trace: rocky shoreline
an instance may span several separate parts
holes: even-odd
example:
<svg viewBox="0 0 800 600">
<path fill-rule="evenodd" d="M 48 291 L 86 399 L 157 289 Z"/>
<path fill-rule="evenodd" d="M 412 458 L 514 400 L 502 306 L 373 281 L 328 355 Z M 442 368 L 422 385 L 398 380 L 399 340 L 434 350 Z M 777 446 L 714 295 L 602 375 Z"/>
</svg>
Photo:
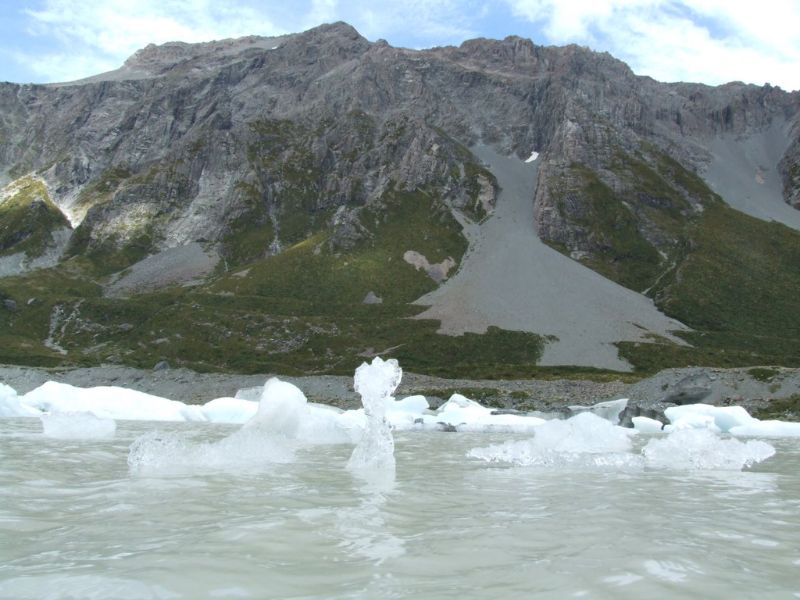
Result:
<svg viewBox="0 0 800 600">
<path fill-rule="evenodd" d="M 693 367 L 665 370 L 632 384 L 621 380 L 602 382 L 576 379 L 484 380 L 447 379 L 405 372 L 396 397 L 424 394 L 433 408 L 457 392 L 499 410 L 528 412 L 569 413 L 569 406 L 586 405 L 627 397 L 630 403 L 622 416 L 623 422 L 638 414 L 663 419 L 663 411 L 670 406 L 700 402 L 716 405 L 741 405 L 753 414 L 768 409 L 773 401 L 782 401 L 800 395 L 800 369 L 769 367 L 726 369 Z M 164 365 L 152 370 L 116 366 L 64 369 L 53 369 L 0 365 L 0 381 L 24 394 L 51 379 L 81 387 L 104 386 L 120 386 L 192 404 L 201 404 L 218 397 L 253 394 L 273 374 L 251 375 L 199 373 L 184 368 L 172 369 Z M 360 407 L 358 395 L 354 392 L 352 377 L 324 375 L 293 377 L 278 376 L 300 387 L 311 401 L 347 408 Z"/>
</svg>

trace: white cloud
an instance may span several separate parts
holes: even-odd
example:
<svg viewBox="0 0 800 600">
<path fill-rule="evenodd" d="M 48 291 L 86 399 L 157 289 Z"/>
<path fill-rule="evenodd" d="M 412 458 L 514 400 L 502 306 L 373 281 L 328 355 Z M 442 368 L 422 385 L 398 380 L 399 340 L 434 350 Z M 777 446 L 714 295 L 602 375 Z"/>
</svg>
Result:
<svg viewBox="0 0 800 600">
<path fill-rule="evenodd" d="M 320 23 L 335 21 L 337 17 L 337 10 L 339 6 L 338 0 L 313 0 L 309 13 L 306 19 L 307 27 L 312 27 Z"/>
<path fill-rule="evenodd" d="M 150 43 L 161 43 L 172 41 L 198 42 L 252 34 L 275 35 L 285 32 L 264 16 L 262 12 L 248 6 L 231 6 L 225 3 L 207 0 L 104 0 L 100 2 L 91 0 L 46 0 L 42 9 L 26 11 L 30 18 L 29 34 L 57 40 L 69 50 L 37 56 L 18 52 L 16 57 L 34 72 L 48 81 L 76 79 L 117 67 L 136 50 Z"/>
<path fill-rule="evenodd" d="M 772 0 L 768 3 L 734 2 L 727 0 L 539 0 L 506 0 L 515 15 L 539 25 L 552 43 L 582 43 L 599 50 L 606 50 L 629 63 L 636 72 L 667 81 L 699 81 L 715 84 L 738 80 L 759 84 L 767 82 L 789 89 L 800 89 L 800 4 L 795 0 Z"/>
<path fill-rule="evenodd" d="M 24 66 L 35 76 L 37 81 L 44 82 L 60 82 L 71 81 L 92 75 L 110 71 L 120 66 L 121 61 L 102 57 L 101 55 L 90 53 L 73 55 L 61 53 L 42 53 L 36 54 L 19 51 L 13 51 L 8 53 L 11 59 Z"/>
<path fill-rule="evenodd" d="M 371 39 L 384 38 L 405 40 L 427 47 L 460 42 L 468 38 L 481 35 L 476 24 L 484 14 L 486 0 L 385 0 L 378 2 L 371 0 L 349 0 L 339 6 L 337 17 L 353 24 L 362 34 Z"/>
</svg>

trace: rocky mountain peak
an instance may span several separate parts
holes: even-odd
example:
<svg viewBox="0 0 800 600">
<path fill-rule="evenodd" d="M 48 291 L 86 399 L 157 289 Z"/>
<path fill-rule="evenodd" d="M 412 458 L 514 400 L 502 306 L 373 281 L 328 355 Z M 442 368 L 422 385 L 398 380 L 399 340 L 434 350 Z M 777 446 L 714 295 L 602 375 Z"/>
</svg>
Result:
<svg viewBox="0 0 800 600">
<path fill-rule="evenodd" d="M 150 44 L 134 53 L 130 58 L 126 60 L 123 66 L 126 70 L 143 72 L 152 75 L 157 75 L 165 72 L 181 62 L 206 56 L 211 57 L 234 56 L 250 49 L 270 49 L 279 44 L 284 38 L 253 36 L 228 39 L 201 43 L 168 42 L 160 45 Z"/>
</svg>

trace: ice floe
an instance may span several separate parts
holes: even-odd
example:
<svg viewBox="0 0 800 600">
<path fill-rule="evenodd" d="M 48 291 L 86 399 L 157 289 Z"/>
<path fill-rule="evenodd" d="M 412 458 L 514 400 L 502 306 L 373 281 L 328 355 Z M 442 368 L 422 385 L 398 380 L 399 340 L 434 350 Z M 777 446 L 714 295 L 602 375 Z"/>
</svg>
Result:
<svg viewBox="0 0 800 600">
<path fill-rule="evenodd" d="M 655 433 L 660 433 L 663 428 L 663 424 L 661 421 L 642 416 L 632 417 L 633 428 L 641 433 L 646 433 L 650 434 Z"/>
<path fill-rule="evenodd" d="M 732 438 L 723 438 L 709 428 L 678 428 L 667 436 L 650 438 L 640 451 L 634 452 L 632 438 L 635 434 L 634 430 L 619 427 L 590 413 L 583 413 L 564 421 L 549 421 L 536 429 L 531 440 L 513 441 L 470 450 L 466 456 L 492 463 L 502 463 L 518 466 L 548 468 L 613 469 L 663 469 L 701 471 L 712 470 L 741 470 L 768 459 L 775 454 L 774 446 L 759 440 L 742 441 Z"/>
<path fill-rule="evenodd" d="M 120 420 L 183 421 L 207 421 L 201 406 L 190 405 L 130 389 L 114 386 L 101 386 L 89 388 L 82 388 L 53 381 L 49 381 L 21 397 L 22 404 L 42 412 L 89 412 L 98 417 Z"/>
<path fill-rule="evenodd" d="M 631 452 L 633 430 L 619 427 L 589 412 L 585 412 L 565 420 L 551 420 L 538 425 L 531 439 L 505 442 L 482 448 L 476 448 L 468 452 L 468 456 L 488 462 L 506 463 L 521 466 L 560 467 L 582 467 L 605 466 L 624 467 L 637 465 L 637 459 Z"/>
<path fill-rule="evenodd" d="M 750 415 L 743 407 L 735 406 L 720 407 L 704 404 L 694 404 L 667 408 L 665 414 L 671 422 L 663 428 L 665 432 L 683 429 L 704 429 L 744 437 L 800 437 L 800 423 L 774 420 L 760 420 Z"/>
</svg>

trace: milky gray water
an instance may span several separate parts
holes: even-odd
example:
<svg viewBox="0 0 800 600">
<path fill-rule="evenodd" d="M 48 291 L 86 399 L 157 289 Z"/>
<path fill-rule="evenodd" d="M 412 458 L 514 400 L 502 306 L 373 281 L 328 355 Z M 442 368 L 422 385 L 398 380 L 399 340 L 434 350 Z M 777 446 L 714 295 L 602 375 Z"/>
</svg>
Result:
<svg viewBox="0 0 800 600">
<path fill-rule="evenodd" d="M 280 464 L 251 462 L 216 463 L 213 469 L 198 462 L 180 468 L 131 473 L 127 461 L 132 440 L 151 429 L 183 434 L 189 444 L 223 437 L 237 428 L 218 425 L 120 422 L 114 439 L 70 442 L 42 437 L 38 419 L 0 419 L 0 598 L 510 598 L 800 598 L 800 441 L 772 441 L 778 454 L 745 472 L 555 469 L 497 466 L 465 457 L 470 449 L 512 438 L 506 434 L 396 433 L 396 480 L 366 483 L 345 470 L 352 445 L 311 446 L 297 451 L 293 461 Z"/>
</svg>

